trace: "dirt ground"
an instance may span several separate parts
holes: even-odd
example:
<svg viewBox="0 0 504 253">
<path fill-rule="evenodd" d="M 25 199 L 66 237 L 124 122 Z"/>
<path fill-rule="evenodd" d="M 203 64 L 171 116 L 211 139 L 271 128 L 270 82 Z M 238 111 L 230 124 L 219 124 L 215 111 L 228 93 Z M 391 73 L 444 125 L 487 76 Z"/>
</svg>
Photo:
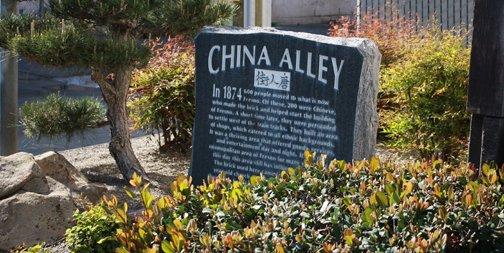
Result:
<svg viewBox="0 0 504 253">
<path fill-rule="evenodd" d="M 155 195 L 168 194 L 169 185 L 178 175 L 187 175 L 190 164 L 190 152 L 185 153 L 173 152 L 160 153 L 158 148 L 157 137 L 149 135 L 132 139 L 132 143 L 135 153 L 148 175 L 152 186 L 152 190 Z M 108 194 L 116 194 L 122 196 L 124 187 L 128 185 L 120 173 L 108 149 L 108 143 L 98 145 L 68 150 L 59 152 L 64 156 L 92 182 L 105 184 L 109 190 Z"/>
</svg>

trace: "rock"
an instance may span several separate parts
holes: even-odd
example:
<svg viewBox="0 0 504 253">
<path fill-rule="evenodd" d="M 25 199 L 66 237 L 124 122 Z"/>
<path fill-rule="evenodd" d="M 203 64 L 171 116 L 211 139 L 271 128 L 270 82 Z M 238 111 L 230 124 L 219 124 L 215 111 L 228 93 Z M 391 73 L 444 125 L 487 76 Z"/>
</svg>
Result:
<svg viewBox="0 0 504 253">
<path fill-rule="evenodd" d="M 106 189 L 105 187 L 89 183 L 85 176 L 73 166 L 61 155 L 54 152 L 50 152 L 36 157 L 26 153 L 20 153 L 5 157 L 0 157 L 0 252 L 9 250 L 14 247 L 21 245 L 31 245 L 42 242 L 52 243 L 62 238 L 66 229 L 72 225 L 72 216 L 75 210 L 84 205 L 83 196 L 88 200 L 94 201 L 98 200 Z"/>
<path fill-rule="evenodd" d="M 0 251 L 7 250 L 20 245 L 32 245 L 41 242 L 51 243 L 56 241 L 64 235 L 66 229 L 72 225 L 72 213 L 77 209 L 68 190 L 64 192 L 65 187 L 53 179 L 52 185 L 59 185 L 58 190 L 46 195 L 30 192 L 21 192 L 6 199 L 0 200 L 0 240 Z"/>
<path fill-rule="evenodd" d="M 91 184 L 84 175 L 71 164 L 65 157 L 58 153 L 54 152 L 48 152 L 35 157 L 35 160 L 45 175 L 52 178 L 66 186 L 70 189 L 73 195 L 82 195 L 92 202 L 97 202 L 106 190 L 106 187 L 96 184 Z"/>
<path fill-rule="evenodd" d="M 8 198 L 25 187 L 25 190 L 42 193 L 47 193 L 48 189 L 47 185 L 43 181 L 43 174 L 35 162 L 32 155 L 27 153 L 18 153 L 7 157 L 0 158 L 0 199 Z"/>
</svg>

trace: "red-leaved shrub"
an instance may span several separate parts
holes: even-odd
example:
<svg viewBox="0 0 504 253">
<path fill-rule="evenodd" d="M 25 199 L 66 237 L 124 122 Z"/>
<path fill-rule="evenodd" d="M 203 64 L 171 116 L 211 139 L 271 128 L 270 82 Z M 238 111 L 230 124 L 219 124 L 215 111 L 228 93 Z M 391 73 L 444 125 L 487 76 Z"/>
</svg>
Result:
<svg viewBox="0 0 504 253">
<path fill-rule="evenodd" d="M 402 57 L 413 42 L 419 38 L 416 28 L 415 21 L 403 19 L 385 20 L 369 16 L 363 16 L 359 23 L 354 19 L 347 17 L 343 17 L 332 23 L 329 32 L 329 36 L 340 37 L 362 37 L 371 39 L 377 44 L 382 54 L 382 63 L 385 67 L 397 61 Z"/>
<path fill-rule="evenodd" d="M 130 110 L 130 115 L 136 127 L 161 133 L 159 144 L 162 149 L 177 149 L 186 152 L 191 145 L 192 133 L 192 127 L 195 113 L 194 100 L 195 69 L 194 62 L 194 48 L 192 40 L 179 36 L 170 39 L 168 43 L 163 43 L 159 40 L 151 42 L 151 46 L 154 56 L 150 61 L 147 68 L 135 71 L 132 85 L 132 92 L 128 106 Z"/>
</svg>

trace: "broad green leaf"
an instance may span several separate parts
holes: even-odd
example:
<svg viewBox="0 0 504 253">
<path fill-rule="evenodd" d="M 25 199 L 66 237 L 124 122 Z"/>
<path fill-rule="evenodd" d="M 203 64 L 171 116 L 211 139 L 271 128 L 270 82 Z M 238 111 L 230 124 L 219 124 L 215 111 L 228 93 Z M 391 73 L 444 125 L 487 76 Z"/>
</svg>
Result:
<svg viewBox="0 0 504 253">
<path fill-rule="evenodd" d="M 366 208 L 363 214 L 362 219 L 364 223 L 364 225 L 368 227 L 368 228 L 372 227 L 373 223 L 374 223 L 372 215 L 373 211 L 371 208 Z"/>
<path fill-rule="evenodd" d="M 146 208 L 149 209 L 152 207 L 152 203 L 154 199 L 154 197 L 150 191 L 149 188 L 149 184 L 146 184 L 141 191 L 141 196 L 143 201 Z"/>
<path fill-rule="evenodd" d="M 490 172 L 491 168 L 490 169 L 490 165 L 486 164 L 485 163 L 482 167 L 482 171 L 483 175 L 488 176 Z"/>
<path fill-rule="evenodd" d="M 168 241 L 164 240 L 161 244 L 161 248 L 164 253 L 175 253 L 176 251 L 175 249 Z"/>
<path fill-rule="evenodd" d="M 380 204 L 381 205 L 385 207 L 388 206 L 388 199 L 385 193 L 384 193 L 380 191 L 379 190 L 376 194 L 378 201 Z"/>
<path fill-rule="evenodd" d="M 401 203 L 400 202 L 400 198 L 398 194 L 394 191 L 390 196 L 389 194 L 389 201 L 390 205 L 397 204 Z"/>
</svg>

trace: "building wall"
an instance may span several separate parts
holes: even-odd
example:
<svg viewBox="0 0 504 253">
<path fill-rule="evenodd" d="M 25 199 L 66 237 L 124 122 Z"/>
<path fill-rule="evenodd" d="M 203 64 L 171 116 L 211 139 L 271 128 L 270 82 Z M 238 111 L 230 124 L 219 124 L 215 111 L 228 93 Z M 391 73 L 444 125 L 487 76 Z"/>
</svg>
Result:
<svg viewBox="0 0 504 253">
<path fill-rule="evenodd" d="M 272 0 L 272 19 L 273 23 L 281 25 L 303 24 L 324 23 L 333 20 L 335 20 L 342 16 L 355 14 L 356 8 L 356 4 L 357 0 Z"/>
<path fill-rule="evenodd" d="M 18 8 L 20 13 L 23 14 L 34 14 L 38 13 L 39 5 L 39 1 L 37 0 L 30 0 L 28 1 L 20 1 L 18 4 Z"/>
</svg>

